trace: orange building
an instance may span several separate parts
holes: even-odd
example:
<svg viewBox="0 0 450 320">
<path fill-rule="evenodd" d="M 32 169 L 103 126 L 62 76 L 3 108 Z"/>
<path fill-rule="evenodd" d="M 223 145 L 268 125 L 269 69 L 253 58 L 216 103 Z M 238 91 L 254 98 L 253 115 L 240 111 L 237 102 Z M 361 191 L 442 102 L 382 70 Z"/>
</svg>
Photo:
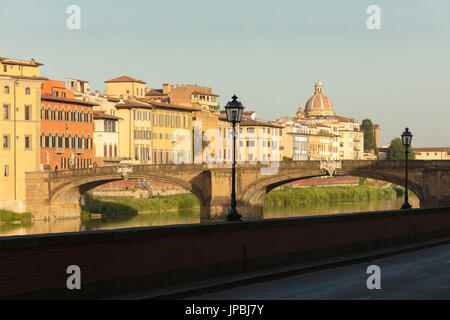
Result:
<svg viewBox="0 0 450 320">
<path fill-rule="evenodd" d="M 93 106 L 98 104 L 81 100 L 75 100 L 72 92 L 65 88 L 65 81 L 59 81 L 49 80 L 42 83 L 41 100 L 41 110 L 40 114 L 41 122 L 41 131 L 40 144 L 41 148 L 40 161 L 42 169 L 54 171 L 83 168 L 87 168 L 92 167 L 94 154 L 93 147 Z"/>
</svg>

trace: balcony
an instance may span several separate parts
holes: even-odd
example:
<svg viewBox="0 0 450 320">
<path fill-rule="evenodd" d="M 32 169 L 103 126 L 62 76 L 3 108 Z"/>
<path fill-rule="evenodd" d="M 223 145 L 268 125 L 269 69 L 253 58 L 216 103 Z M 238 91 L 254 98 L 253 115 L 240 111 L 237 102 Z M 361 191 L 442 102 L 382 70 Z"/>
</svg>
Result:
<svg viewBox="0 0 450 320">
<path fill-rule="evenodd" d="M 64 154 L 64 148 L 60 147 L 57 147 L 53 148 L 53 155 Z"/>
</svg>

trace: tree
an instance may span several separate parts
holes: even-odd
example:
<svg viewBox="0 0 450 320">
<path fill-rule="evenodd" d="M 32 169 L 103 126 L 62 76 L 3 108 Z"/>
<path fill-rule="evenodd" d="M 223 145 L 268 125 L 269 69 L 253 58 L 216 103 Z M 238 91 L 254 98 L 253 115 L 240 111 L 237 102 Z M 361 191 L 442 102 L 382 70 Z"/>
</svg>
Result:
<svg viewBox="0 0 450 320">
<path fill-rule="evenodd" d="M 405 158 L 405 148 L 400 138 L 396 138 L 391 141 L 391 142 L 387 152 L 386 159 L 389 160 L 404 160 Z M 408 155 L 408 159 L 414 159 L 415 157 L 414 151 L 413 150 L 411 145 L 408 149 L 409 153 Z"/>
<path fill-rule="evenodd" d="M 367 152 L 373 150 L 377 156 L 378 158 L 378 149 L 376 143 L 376 139 L 375 137 L 373 124 L 371 120 L 369 119 L 364 119 L 361 125 L 361 129 L 364 133 L 364 151 Z"/>
</svg>

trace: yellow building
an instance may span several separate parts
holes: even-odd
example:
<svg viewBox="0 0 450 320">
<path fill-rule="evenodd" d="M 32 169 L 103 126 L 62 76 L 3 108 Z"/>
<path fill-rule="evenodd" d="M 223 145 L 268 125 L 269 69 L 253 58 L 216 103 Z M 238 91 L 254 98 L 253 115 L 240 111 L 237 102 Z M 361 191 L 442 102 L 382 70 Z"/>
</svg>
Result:
<svg viewBox="0 0 450 320">
<path fill-rule="evenodd" d="M 280 147 L 282 126 L 264 121 L 255 120 L 244 115 L 237 129 L 236 148 L 236 161 L 240 163 L 251 163 L 281 161 Z M 232 161 L 233 144 L 232 127 L 228 122 L 226 116 L 221 115 L 219 119 L 220 120 L 219 129 L 219 134 L 222 138 L 219 142 L 219 161 L 231 163 Z"/>
<path fill-rule="evenodd" d="M 310 124 L 309 151 L 309 160 L 333 160 L 333 136 L 330 127 L 322 124 Z"/>
<path fill-rule="evenodd" d="M 33 60 L 27 61 L 4 58 L 0 58 L 0 102 L 2 109 L 2 114 L 0 122 L 0 132 L 2 140 L 0 163 L 1 172 L 0 179 L 0 208 L 21 212 L 26 210 L 25 201 L 26 197 L 25 172 L 40 171 L 40 118 L 41 84 L 48 79 L 40 76 L 40 68 L 42 64 Z"/>
<path fill-rule="evenodd" d="M 135 164 L 151 164 L 152 144 L 152 106 L 149 104 L 131 97 L 125 101 L 121 101 L 115 105 L 117 112 L 116 116 L 123 119 L 119 121 L 119 157 L 123 159 L 128 160 Z"/>
<path fill-rule="evenodd" d="M 167 95 L 169 99 L 170 103 L 178 105 L 189 106 L 206 110 L 214 112 L 219 112 L 219 101 L 218 99 L 219 95 L 213 93 L 211 88 L 206 87 L 202 86 L 192 85 L 179 85 L 163 84 L 162 93 Z"/>
<path fill-rule="evenodd" d="M 130 77 L 126 76 L 122 76 L 117 78 L 105 81 L 106 87 L 105 95 L 126 100 L 130 97 L 141 98 L 145 98 L 146 92 L 145 86 L 145 82 L 141 80 L 134 79 Z"/>
<path fill-rule="evenodd" d="M 450 160 L 450 148 L 442 147 L 433 147 L 435 148 L 429 147 L 431 148 L 414 148 L 413 150 L 415 154 L 415 159 L 418 160 Z"/>
<path fill-rule="evenodd" d="M 188 106 L 176 105 L 154 101 L 148 102 L 152 107 L 152 119 L 153 123 L 152 148 L 153 164 L 182 163 L 193 163 L 193 114 L 199 110 Z"/>
</svg>

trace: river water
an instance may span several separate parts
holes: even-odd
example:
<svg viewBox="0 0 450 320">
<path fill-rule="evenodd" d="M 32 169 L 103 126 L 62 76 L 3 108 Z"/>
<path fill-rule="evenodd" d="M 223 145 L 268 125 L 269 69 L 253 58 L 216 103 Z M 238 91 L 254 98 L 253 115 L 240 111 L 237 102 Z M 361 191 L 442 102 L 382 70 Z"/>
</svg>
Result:
<svg viewBox="0 0 450 320">
<path fill-rule="evenodd" d="M 72 232 L 79 232 L 91 230 L 106 230 L 139 227 L 172 225 L 181 224 L 195 224 L 200 223 L 200 215 L 199 211 L 189 211 L 187 212 L 166 212 L 146 214 L 142 214 L 132 217 L 123 217 L 92 219 L 67 219 L 52 221 L 36 221 L 30 224 L 24 225 L 12 225 L 8 224 L 0 225 L 0 236 L 28 235 L 37 234 Z M 403 203 L 403 199 L 395 200 L 383 200 L 371 202 L 343 203 L 311 203 L 294 206 L 264 208 L 264 219 L 275 218 L 306 216 L 358 212 L 379 211 L 386 210 L 399 209 Z M 418 203 L 417 199 L 411 199 L 411 203 L 414 207 L 418 207 Z"/>
</svg>

